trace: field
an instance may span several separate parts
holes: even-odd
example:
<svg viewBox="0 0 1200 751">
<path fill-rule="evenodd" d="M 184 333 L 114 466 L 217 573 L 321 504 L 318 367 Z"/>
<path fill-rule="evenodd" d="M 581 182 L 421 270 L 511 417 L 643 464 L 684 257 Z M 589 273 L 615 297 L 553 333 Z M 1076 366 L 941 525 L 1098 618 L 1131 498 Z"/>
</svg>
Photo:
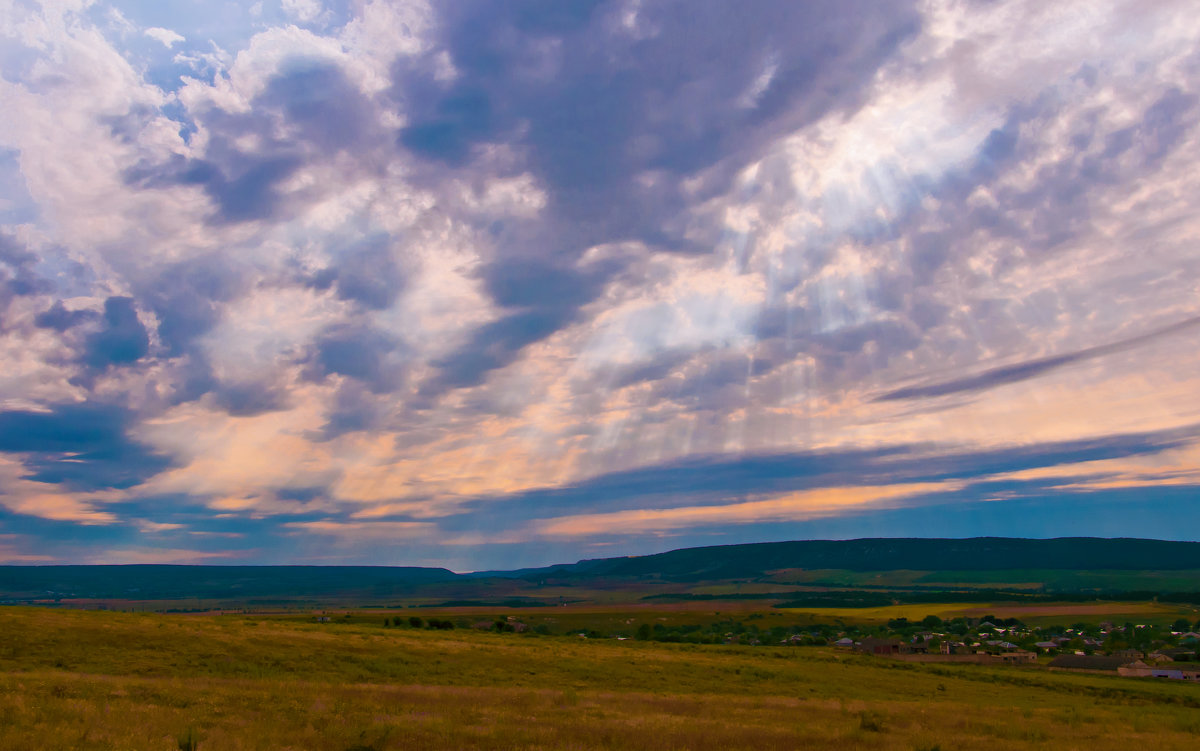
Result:
<svg viewBox="0 0 1200 751">
<path fill-rule="evenodd" d="M 382 627 L 375 614 L 318 624 L 313 617 L 195 616 L 19 608 L 0 608 L 0 748 L 161 749 L 254 749 L 729 749 L 861 748 L 904 749 L 1128 748 L 1193 749 L 1200 741 L 1200 686 L 1049 672 L 1039 668 L 904 664 L 820 648 L 763 648 L 675 644 Z"/>
<path fill-rule="evenodd" d="M 960 616 L 975 617 L 990 614 L 1003 618 L 1016 617 L 1032 625 L 1043 625 L 1051 623 L 1068 623 L 1081 620 L 1124 620 L 1133 619 L 1143 623 L 1167 623 L 1180 615 L 1193 616 L 1196 610 L 1190 606 L 1144 602 L 1135 602 L 1018 604 L 999 602 L 979 604 L 945 603 L 903 605 L 875 608 L 860 608 L 784 609 L 789 614 L 828 621 L 834 618 L 849 623 L 879 623 L 895 618 L 918 620 L 927 615 L 936 615 L 944 619 Z"/>
<path fill-rule="evenodd" d="M 876 571 L 822 570 L 798 570 L 787 569 L 771 573 L 769 580 L 777 584 L 818 585 L 850 587 L 960 587 L 981 589 L 994 588 L 1009 590 L 1090 591 L 1152 591 L 1157 592 L 1194 591 L 1200 581 L 1200 570 L 1192 569 L 1170 570 L 1131 570 L 1022 569 L 938 571 L 900 570 Z"/>
</svg>

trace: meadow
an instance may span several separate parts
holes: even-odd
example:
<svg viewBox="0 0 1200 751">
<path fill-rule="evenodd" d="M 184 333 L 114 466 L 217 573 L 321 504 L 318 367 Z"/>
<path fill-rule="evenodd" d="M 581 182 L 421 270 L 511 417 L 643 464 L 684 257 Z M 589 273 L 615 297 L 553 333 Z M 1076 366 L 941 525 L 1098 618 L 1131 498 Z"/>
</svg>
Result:
<svg viewBox="0 0 1200 751">
<path fill-rule="evenodd" d="M 0 611 L 0 748 L 159 749 L 592 749 L 1003 749 L 1036 748 L 1123 749 L 1135 744 L 1158 749 L 1193 749 L 1200 741 L 1200 686 L 1053 672 L 1041 668 L 904 664 L 830 649 L 675 644 L 456 630 L 385 628 L 375 612 L 320 623 L 311 615 L 175 615 L 3 607 Z"/>
</svg>

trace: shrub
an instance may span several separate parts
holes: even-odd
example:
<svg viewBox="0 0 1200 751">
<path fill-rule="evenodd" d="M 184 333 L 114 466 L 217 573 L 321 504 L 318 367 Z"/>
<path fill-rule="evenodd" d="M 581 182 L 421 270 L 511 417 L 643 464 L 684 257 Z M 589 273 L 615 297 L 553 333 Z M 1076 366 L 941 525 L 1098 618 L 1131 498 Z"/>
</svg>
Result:
<svg viewBox="0 0 1200 751">
<path fill-rule="evenodd" d="M 412 628 L 421 628 L 424 623 L 420 617 L 416 616 L 412 616 L 408 618 L 409 624 Z"/>
<path fill-rule="evenodd" d="M 859 714 L 860 724 L 860 729 L 869 732 L 884 732 L 885 729 L 882 715 L 876 712 L 870 711 L 864 711 Z"/>
</svg>

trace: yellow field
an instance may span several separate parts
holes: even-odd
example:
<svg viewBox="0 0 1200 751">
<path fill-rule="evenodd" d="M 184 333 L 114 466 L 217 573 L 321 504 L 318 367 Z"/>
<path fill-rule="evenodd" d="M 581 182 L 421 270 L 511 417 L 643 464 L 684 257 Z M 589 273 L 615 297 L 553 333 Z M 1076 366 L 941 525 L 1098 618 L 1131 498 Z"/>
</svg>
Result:
<svg viewBox="0 0 1200 751">
<path fill-rule="evenodd" d="M 498 634 L 459 630 L 445 632 L 241 616 L 179 616 L 9 608 L 0 610 L 0 749 L 186 749 L 189 729 L 202 751 L 225 749 L 677 749 L 1072 749 L 1194 749 L 1200 741 L 1200 686 L 1048 672 L 1039 668 L 904 664 L 817 648 L 749 648 Z"/>
<path fill-rule="evenodd" d="M 974 617 L 990 614 L 1000 618 L 1015 617 L 1027 622 L 1068 619 L 1083 620 L 1107 620 L 1136 616 L 1168 621 L 1181 615 L 1190 616 L 1196 612 L 1194 608 L 1176 605 L 1145 602 L 1132 602 L 1020 604 L 999 602 L 995 603 L 978 603 L 910 604 L 871 608 L 782 608 L 782 612 L 824 622 L 841 621 L 857 623 L 879 623 L 894 619 L 920 620 L 929 615 L 935 615 L 945 620 L 961 616 Z"/>
</svg>

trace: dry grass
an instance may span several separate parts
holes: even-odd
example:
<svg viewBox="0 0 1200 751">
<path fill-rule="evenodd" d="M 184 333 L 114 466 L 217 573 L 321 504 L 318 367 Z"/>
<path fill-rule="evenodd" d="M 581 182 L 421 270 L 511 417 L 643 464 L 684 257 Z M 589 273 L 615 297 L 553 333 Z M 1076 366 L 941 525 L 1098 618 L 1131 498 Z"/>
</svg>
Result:
<svg viewBox="0 0 1200 751">
<path fill-rule="evenodd" d="M 595 749 L 974 749 L 1075 748 L 1093 751 L 1130 747 L 1193 749 L 1200 741 L 1200 687 L 1054 673 L 1033 669 L 949 665 L 918 666 L 840 655 L 830 650 L 708 647 L 455 632 L 415 631 L 238 617 L 184 617 L 4 608 L 0 613 L 0 749 L 176 749 L 190 728 L 199 739 L 198 749 Z"/>
</svg>

